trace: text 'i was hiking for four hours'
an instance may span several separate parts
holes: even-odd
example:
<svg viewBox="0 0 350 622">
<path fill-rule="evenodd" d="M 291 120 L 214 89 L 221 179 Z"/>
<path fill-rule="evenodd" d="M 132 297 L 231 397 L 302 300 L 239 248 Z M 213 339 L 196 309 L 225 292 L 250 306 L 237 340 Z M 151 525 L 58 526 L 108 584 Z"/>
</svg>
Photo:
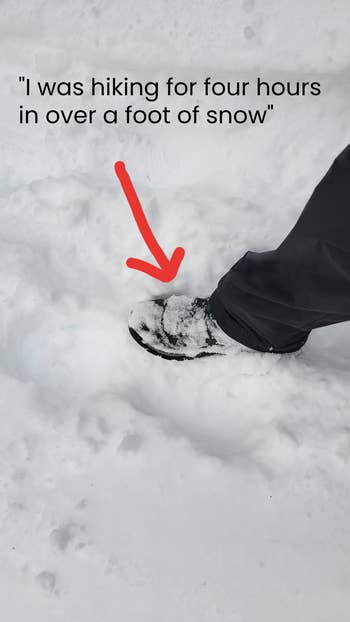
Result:
<svg viewBox="0 0 350 622">
<path fill-rule="evenodd" d="M 93 124 L 98 117 L 107 125 L 119 124 L 140 125 L 147 123 L 152 125 L 177 123 L 181 125 L 195 124 L 224 125 L 242 124 L 261 125 L 266 121 L 268 112 L 273 110 L 273 104 L 269 104 L 263 109 L 215 109 L 203 109 L 198 103 L 190 108 L 174 109 L 166 105 L 159 108 L 144 108 L 129 104 L 125 107 L 107 109 L 98 113 L 97 109 L 85 108 L 54 108 L 41 112 L 34 108 L 27 108 L 21 104 L 19 108 L 19 124 L 24 125 L 34 125 L 42 121 L 50 125 Z M 159 94 L 159 83 L 150 81 L 146 82 L 130 81 L 127 77 L 120 81 L 108 77 L 103 81 L 92 78 L 86 86 L 82 81 L 39 81 L 33 82 L 24 76 L 19 76 L 19 82 L 24 84 L 27 97 L 37 94 L 41 97 L 80 97 L 86 94 L 96 98 L 111 97 L 126 98 L 134 96 L 139 98 L 143 97 L 147 103 L 157 101 Z M 245 95 L 249 86 L 249 82 L 236 83 L 234 88 L 230 83 L 214 82 L 207 78 L 201 85 L 205 96 L 238 95 Z M 194 81 L 185 82 L 181 81 L 176 82 L 171 76 L 163 85 L 167 97 L 174 97 L 193 96 L 198 83 Z"/>
</svg>

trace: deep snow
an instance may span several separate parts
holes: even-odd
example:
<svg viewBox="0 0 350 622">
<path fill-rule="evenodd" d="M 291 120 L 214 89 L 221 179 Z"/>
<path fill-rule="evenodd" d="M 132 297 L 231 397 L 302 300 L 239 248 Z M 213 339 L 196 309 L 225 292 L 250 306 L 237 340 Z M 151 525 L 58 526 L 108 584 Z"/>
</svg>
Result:
<svg viewBox="0 0 350 622">
<path fill-rule="evenodd" d="M 348 622 L 350 614 L 350 452 L 349 325 L 315 331 L 302 353 L 282 357 L 245 352 L 230 357 L 179 363 L 153 358 L 130 340 L 127 329 L 128 310 L 139 300 L 172 292 L 199 296 L 211 293 L 218 279 L 245 250 L 272 249 L 290 229 L 314 186 L 349 139 L 349 41 L 350 6 L 348 1 L 314 0 L 173 1 L 80 0 L 55 2 L 4 0 L 0 7 L 2 114 L 1 118 L 0 337 L 0 610 L 5 621 L 66 622 L 266 622 Z M 260 128 L 111 127 L 26 127 L 17 125 L 18 105 L 25 102 L 17 80 L 20 74 L 39 79 L 83 79 L 88 76 L 127 75 L 150 79 L 192 79 L 208 75 L 229 79 L 253 79 L 258 73 L 268 79 L 321 80 L 323 96 L 279 99 L 270 121 Z M 175 283 L 164 285 L 124 267 L 129 255 L 149 258 L 113 172 L 113 162 L 124 159 L 159 239 L 169 252 L 177 245 L 185 246 L 186 256 Z"/>
</svg>

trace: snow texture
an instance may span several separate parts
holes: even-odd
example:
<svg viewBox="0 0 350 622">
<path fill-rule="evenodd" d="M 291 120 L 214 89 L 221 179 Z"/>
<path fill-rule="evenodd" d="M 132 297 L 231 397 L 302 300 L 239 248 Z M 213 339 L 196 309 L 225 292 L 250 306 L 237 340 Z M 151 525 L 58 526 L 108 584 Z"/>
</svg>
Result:
<svg viewBox="0 0 350 622">
<path fill-rule="evenodd" d="M 205 296 L 213 290 L 219 278 L 245 251 L 273 249 L 290 229 L 314 186 L 349 139 L 350 3 L 346 0 L 192 0 L 74 0 L 3 0 L 0 7 L 1 79 L 0 374 L 0 611 L 5 622 L 220 622 L 348 622 L 350 615 L 350 451 L 349 326 L 343 325 L 316 331 L 301 354 L 280 356 L 243 352 L 229 361 L 224 357 L 177 363 L 150 356 L 129 337 L 126 318 L 137 301 L 172 293 Z M 44 126 L 18 126 L 18 105 L 26 102 L 17 77 L 22 75 L 38 79 L 76 80 L 109 75 L 145 79 L 198 79 L 209 75 L 218 79 L 321 80 L 323 91 L 321 97 L 279 98 L 267 122 L 262 127 L 174 127 Z M 125 160 L 155 231 L 169 254 L 177 244 L 186 248 L 185 260 L 174 283 L 164 285 L 124 266 L 129 255 L 150 260 L 112 169 L 115 160 Z M 64 107 L 73 100 L 52 97 L 52 107 Z M 32 104 L 40 109 L 48 104 L 33 97 Z M 192 102 L 176 99 L 174 107 Z M 82 97 L 85 107 L 96 104 Z M 96 105 L 108 107 L 108 98 Z"/>
</svg>

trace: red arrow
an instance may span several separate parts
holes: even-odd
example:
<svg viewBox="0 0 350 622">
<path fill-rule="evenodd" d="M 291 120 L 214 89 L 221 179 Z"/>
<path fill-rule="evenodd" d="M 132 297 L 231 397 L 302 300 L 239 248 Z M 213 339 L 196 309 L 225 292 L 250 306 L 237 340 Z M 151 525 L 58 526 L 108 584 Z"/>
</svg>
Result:
<svg viewBox="0 0 350 622">
<path fill-rule="evenodd" d="M 127 259 L 126 264 L 130 268 L 139 270 L 163 282 L 170 282 L 176 277 L 181 263 L 184 257 L 185 251 L 182 247 L 176 247 L 169 261 L 154 235 L 148 222 L 131 180 L 125 166 L 124 162 L 118 161 L 114 166 L 116 174 L 119 180 L 134 216 L 137 226 L 148 248 L 158 263 L 159 267 L 145 261 L 135 258 L 131 258 Z"/>
</svg>

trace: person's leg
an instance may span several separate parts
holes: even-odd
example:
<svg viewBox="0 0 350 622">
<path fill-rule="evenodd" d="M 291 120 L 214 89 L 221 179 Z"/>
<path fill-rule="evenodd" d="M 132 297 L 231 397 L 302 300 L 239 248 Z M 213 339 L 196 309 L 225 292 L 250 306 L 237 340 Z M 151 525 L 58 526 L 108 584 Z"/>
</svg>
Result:
<svg viewBox="0 0 350 622">
<path fill-rule="evenodd" d="M 220 281 L 218 287 L 209 299 L 188 298 L 181 296 L 173 296 L 167 299 L 140 303 L 131 315 L 129 326 L 132 336 L 144 347 L 155 354 L 180 360 L 225 352 L 238 344 L 264 352 L 292 352 L 298 350 L 306 341 L 312 329 L 350 319 L 350 145 L 337 158 L 324 178 L 316 188 L 295 226 L 284 241 L 276 250 L 262 253 L 247 252 Z"/>
<path fill-rule="evenodd" d="M 219 326 L 234 339 L 255 349 L 286 352 L 298 349 L 303 345 L 312 329 L 350 319 L 350 145 L 336 159 L 326 175 L 316 188 L 295 226 L 285 240 L 276 250 L 262 253 L 247 252 L 221 280 L 216 290 L 210 298 L 210 309 Z"/>
</svg>

